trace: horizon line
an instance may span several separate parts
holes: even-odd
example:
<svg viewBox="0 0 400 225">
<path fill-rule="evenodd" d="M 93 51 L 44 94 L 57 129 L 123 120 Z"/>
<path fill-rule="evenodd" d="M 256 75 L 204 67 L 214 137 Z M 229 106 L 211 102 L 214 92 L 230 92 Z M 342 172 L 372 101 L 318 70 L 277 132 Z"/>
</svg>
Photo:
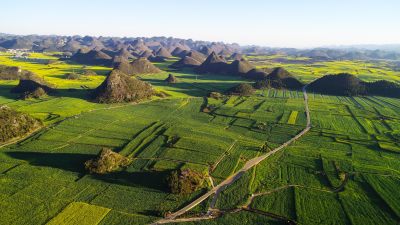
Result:
<svg viewBox="0 0 400 225">
<path fill-rule="evenodd" d="M 167 35 L 142 36 L 113 35 L 105 35 L 83 34 L 57 34 L 51 33 L 47 34 L 29 33 L 19 34 L 3 32 L 0 32 L 2 34 L 13 36 L 53 36 L 72 37 L 77 36 L 84 37 L 86 36 L 100 38 L 100 37 L 105 38 L 154 38 L 160 37 L 171 38 L 186 40 L 200 41 L 214 43 L 218 43 L 229 44 L 231 45 L 236 44 L 242 47 L 255 47 L 270 48 L 283 49 L 287 48 L 302 49 L 307 49 L 330 48 L 362 48 L 366 46 L 382 46 L 399 45 L 400 48 L 400 43 L 368 43 L 346 44 L 330 44 L 310 46 L 299 46 L 294 45 L 290 46 L 279 45 L 251 44 L 235 42 L 224 41 L 206 40 L 197 39 L 188 37 L 179 37 Z"/>
</svg>

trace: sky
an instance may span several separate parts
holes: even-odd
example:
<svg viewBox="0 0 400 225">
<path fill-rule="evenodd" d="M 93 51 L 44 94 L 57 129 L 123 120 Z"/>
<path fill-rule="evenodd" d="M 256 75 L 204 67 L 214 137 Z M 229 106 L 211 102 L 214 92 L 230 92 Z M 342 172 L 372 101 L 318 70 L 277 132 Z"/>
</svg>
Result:
<svg viewBox="0 0 400 225">
<path fill-rule="evenodd" d="M 191 38 L 195 40 L 220 41 L 245 45 L 257 45 L 275 47 L 294 47 L 301 48 L 337 45 L 372 44 L 400 44 L 400 0 L 394 0 L 70 0 L 66 1 L 54 0 L 4 0 L 2 4 L 2 9 L 0 15 L 0 33 L 21 34 L 93 35 L 98 36 L 142 37 L 163 36 L 182 38 Z"/>
</svg>

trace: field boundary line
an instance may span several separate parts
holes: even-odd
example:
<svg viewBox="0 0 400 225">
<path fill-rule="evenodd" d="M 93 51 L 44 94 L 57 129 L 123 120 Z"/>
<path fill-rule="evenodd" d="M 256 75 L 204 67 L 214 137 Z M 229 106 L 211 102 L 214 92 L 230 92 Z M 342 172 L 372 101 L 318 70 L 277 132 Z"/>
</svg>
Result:
<svg viewBox="0 0 400 225">
<path fill-rule="evenodd" d="M 306 90 L 308 85 L 306 85 L 302 88 L 305 108 L 307 118 L 307 122 L 306 126 L 302 131 L 292 138 L 273 150 L 261 156 L 256 157 L 247 161 L 243 167 L 238 171 L 232 175 L 227 178 L 218 185 L 213 188 L 209 191 L 192 202 L 179 210 L 173 213 L 169 214 L 164 218 L 157 221 L 151 224 L 158 224 L 169 223 L 174 222 L 175 218 L 180 216 L 187 212 L 205 200 L 212 195 L 220 192 L 220 191 L 225 189 L 232 184 L 237 180 L 241 178 L 245 172 L 257 165 L 272 155 L 280 151 L 291 144 L 304 135 L 311 129 L 311 121 L 309 109 L 308 104 L 308 96 Z"/>
</svg>

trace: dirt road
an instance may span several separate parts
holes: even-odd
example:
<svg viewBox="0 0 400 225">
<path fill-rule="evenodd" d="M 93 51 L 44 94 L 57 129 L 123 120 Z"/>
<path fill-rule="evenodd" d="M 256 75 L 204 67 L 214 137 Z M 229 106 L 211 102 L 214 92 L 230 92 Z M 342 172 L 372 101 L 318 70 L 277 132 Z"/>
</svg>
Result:
<svg viewBox="0 0 400 225">
<path fill-rule="evenodd" d="M 209 191 L 181 209 L 169 215 L 165 218 L 155 222 L 152 224 L 162 224 L 174 222 L 179 222 L 175 218 L 180 216 L 187 212 L 205 200 L 212 195 L 216 193 L 220 193 L 222 191 L 237 180 L 247 171 L 272 155 L 283 149 L 297 140 L 305 134 L 311 129 L 311 121 L 309 109 L 308 104 L 308 96 L 306 91 L 307 85 L 303 87 L 304 102 L 305 104 L 305 109 L 307 121 L 306 127 L 298 134 L 294 137 L 275 149 L 263 155 L 254 158 L 250 160 L 238 171 L 230 176 L 218 185 L 213 188 Z"/>
</svg>

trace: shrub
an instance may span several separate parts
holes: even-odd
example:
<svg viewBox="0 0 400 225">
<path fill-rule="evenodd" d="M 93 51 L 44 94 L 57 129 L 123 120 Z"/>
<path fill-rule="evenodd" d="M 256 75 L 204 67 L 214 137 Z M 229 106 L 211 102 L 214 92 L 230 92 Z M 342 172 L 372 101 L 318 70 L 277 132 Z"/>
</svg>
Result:
<svg viewBox="0 0 400 225">
<path fill-rule="evenodd" d="M 339 177 L 342 182 L 344 181 L 346 176 L 345 172 L 341 171 L 339 173 Z"/>
<path fill-rule="evenodd" d="M 85 168 L 91 173 L 103 174 L 107 173 L 112 172 L 122 167 L 126 167 L 127 166 L 131 163 L 131 159 L 128 158 L 112 151 L 112 150 L 107 148 L 103 148 L 99 155 L 94 159 L 89 160 L 85 162 Z"/>
<path fill-rule="evenodd" d="M 171 74 L 169 74 L 167 78 L 164 80 L 168 83 L 177 83 L 178 81 L 176 77 Z"/>
<path fill-rule="evenodd" d="M 255 91 L 253 87 L 249 84 L 245 83 L 242 83 L 228 90 L 228 93 L 232 95 L 236 95 L 245 96 L 253 94 Z"/>
<path fill-rule="evenodd" d="M 46 91 L 41 87 L 39 87 L 34 90 L 35 91 L 29 92 L 24 92 L 22 96 L 22 99 L 36 98 L 36 99 L 47 95 Z"/>
<path fill-rule="evenodd" d="M 168 147 L 174 147 L 175 144 L 179 141 L 180 137 L 176 135 L 168 137 L 168 139 L 166 145 Z"/>
<path fill-rule="evenodd" d="M 64 75 L 65 79 L 74 80 L 81 78 L 80 77 L 80 75 L 76 73 L 68 73 Z"/>
<path fill-rule="evenodd" d="M 168 185 L 172 194 L 189 194 L 200 189 L 206 185 L 204 184 L 206 184 L 204 175 L 198 172 L 194 171 L 190 169 L 186 169 L 182 170 L 179 170 L 173 171 L 167 179 Z"/>
<path fill-rule="evenodd" d="M 26 135 L 28 133 L 33 131 L 37 129 L 43 125 L 41 121 L 31 117 L 28 114 L 17 112 L 10 108 L 6 106 L 0 106 L 0 143 L 5 142 L 14 138 Z"/>
<path fill-rule="evenodd" d="M 82 75 L 87 76 L 94 76 L 98 74 L 94 71 L 92 70 L 91 70 L 85 70 L 82 74 Z"/>
<path fill-rule="evenodd" d="M 159 91 L 155 90 L 154 93 L 154 95 L 161 98 L 165 98 L 171 96 L 167 93 L 162 91 Z"/>
<path fill-rule="evenodd" d="M 217 100 L 223 97 L 223 95 L 221 93 L 217 92 L 210 92 L 208 96 L 209 97 L 214 99 L 218 99 Z"/>
<path fill-rule="evenodd" d="M 202 112 L 206 113 L 210 113 L 211 111 L 208 107 L 204 107 L 202 110 Z"/>
<path fill-rule="evenodd" d="M 268 126 L 267 123 L 261 122 L 262 123 L 257 124 L 257 128 L 260 130 L 267 130 Z"/>
</svg>

